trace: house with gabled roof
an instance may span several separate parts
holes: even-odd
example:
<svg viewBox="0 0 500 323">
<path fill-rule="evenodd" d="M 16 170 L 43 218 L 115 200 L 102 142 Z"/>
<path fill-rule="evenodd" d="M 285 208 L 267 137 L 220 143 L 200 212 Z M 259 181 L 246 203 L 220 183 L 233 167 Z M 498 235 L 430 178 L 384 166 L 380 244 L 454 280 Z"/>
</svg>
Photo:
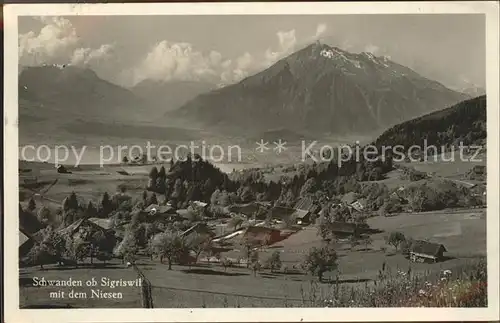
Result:
<svg viewBox="0 0 500 323">
<path fill-rule="evenodd" d="M 283 240 L 280 230 L 272 228 L 260 226 L 248 226 L 245 230 L 241 237 L 242 244 L 249 244 L 259 246 L 271 245 L 279 241 Z"/>
<path fill-rule="evenodd" d="M 329 224 L 331 232 L 335 235 L 344 238 L 344 237 L 357 236 L 355 237 L 360 236 L 360 229 L 356 223 L 335 221 Z"/>
<path fill-rule="evenodd" d="M 417 240 L 412 243 L 409 251 L 410 259 L 415 262 L 425 262 L 427 259 L 433 262 L 437 262 L 443 259 L 443 254 L 448 251 L 443 244 L 434 243 L 427 241 L 421 240 Z"/>
</svg>

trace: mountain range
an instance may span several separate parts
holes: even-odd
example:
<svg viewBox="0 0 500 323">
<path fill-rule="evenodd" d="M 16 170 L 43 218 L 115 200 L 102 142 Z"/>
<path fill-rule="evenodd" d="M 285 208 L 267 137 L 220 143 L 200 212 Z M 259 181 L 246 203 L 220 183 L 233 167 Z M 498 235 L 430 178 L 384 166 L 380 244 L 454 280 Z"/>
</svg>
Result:
<svg viewBox="0 0 500 323">
<path fill-rule="evenodd" d="M 421 76 L 416 72 L 385 57 L 379 57 L 367 52 L 356 54 L 316 42 L 280 60 L 270 67 L 235 84 L 220 87 L 215 84 L 190 81 L 158 81 L 146 80 L 128 89 L 101 79 L 93 70 L 71 66 L 54 66 L 24 67 L 19 74 L 19 110 L 22 127 L 30 122 L 42 122 L 70 125 L 75 121 L 88 122 L 135 124 L 143 122 L 166 127 L 165 122 L 184 122 L 230 133 L 244 134 L 251 129 L 255 133 L 277 130 L 298 134 L 315 133 L 346 134 L 355 133 L 379 132 L 401 122 L 448 107 L 471 96 L 448 89 L 444 85 Z"/>
<path fill-rule="evenodd" d="M 134 94 L 146 101 L 150 105 L 158 110 L 167 112 L 177 109 L 198 95 L 208 92 L 216 88 L 217 86 L 211 83 L 198 81 L 159 81 L 146 79 L 134 86 L 131 90 Z"/>
<path fill-rule="evenodd" d="M 21 118 L 25 115 L 43 118 L 56 116 L 63 118 L 98 116 L 102 118 L 115 118 L 119 116 L 126 117 L 130 114 L 136 115 L 142 102 L 129 90 L 99 78 L 94 71 L 71 66 L 64 66 L 50 65 L 24 68 L 19 75 L 18 90 Z"/>
<path fill-rule="evenodd" d="M 240 82 L 198 96 L 174 112 L 176 116 L 200 121 L 209 126 L 261 129 L 284 128 L 296 131 L 309 131 L 333 133 L 359 133 L 375 131 L 427 113 L 445 108 L 470 97 L 467 94 L 456 92 L 435 81 L 423 77 L 414 71 L 393 61 L 386 57 L 378 57 L 366 52 L 355 54 L 317 42 L 282 59 L 267 69 Z"/>
<path fill-rule="evenodd" d="M 449 108 L 431 113 L 399 124 L 387 130 L 378 137 L 374 144 L 378 147 L 400 145 L 407 149 L 412 146 L 416 146 L 423 147 L 425 139 L 428 146 L 433 145 L 437 147 L 448 146 L 453 145 L 457 147 L 461 142 L 464 146 L 481 145 L 486 144 L 487 131 L 486 118 L 486 94 L 475 98 L 463 101 Z"/>
</svg>

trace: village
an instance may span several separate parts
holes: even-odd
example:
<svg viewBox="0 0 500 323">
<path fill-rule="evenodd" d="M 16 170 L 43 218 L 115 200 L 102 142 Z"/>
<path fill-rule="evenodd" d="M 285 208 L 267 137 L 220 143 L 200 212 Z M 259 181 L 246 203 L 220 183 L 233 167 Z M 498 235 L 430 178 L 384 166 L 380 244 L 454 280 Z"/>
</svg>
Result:
<svg viewBox="0 0 500 323">
<path fill-rule="evenodd" d="M 208 280 L 226 280 L 223 295 L 237 295 L 251 304 L 262 300 L 262 292 L 251 278 L 281 281 L 267 288 L 280 305 L 293 288 L 296 304 L 306 285 L 319 280 L 321 291 L 335 281 L 347 286 L 367 285 L 377 281 L 382 266 L 417 272 L 437 271 L 462 265 L 472 259 L 479 259 L 485 255 L 485 203 L 484 166 L 473 166 L 459 180 L 454 178 L 443 180 L 433 173 L 417 171 L 411 167 L 395 165 L 380 182 L 355 182 L 351 190 L 346 182 L 338 194 L 329 197 L 311 184 L 321 178 L 321 173 L 299 185 L 298 198 L 288 198 L 278 191 L 274 198 L 266 200 L 262 195 L 272 196 L 272 183 L 260 193 L 250 188 L 263 185 L 221 174 L 206 161 L 193 161 L 143 167 L 151 171 L 123 172 L 122 166 L 116 165 L 97 172 L 90 167 L 82 169 L 55 169 L 43 164 L 37 178 L 26 179 L 26 174 L 40 165 L 30 163 L 20 171 L 21 188 L 20 197 L 20 237 L 19 254 L 21 277 L 28 277 L 37 271 L 48 273 L 60 266 L 56 273 L 74 275 L 75 271 L 91 269 L 97 273 L 107 268 L 116 268 L 116 273 L 126 273 L 126 279 L 133 279 L 139 272 L 154 287 L 151 293 L 161 300 L 166 291 L 202 295 L 209 290 L 198 288 Z M 436 196 L 436 205 L 425 197 L 420 185 L 441 187 L 446 195 L 459 195 L 448 205 L 440 205 L 441 195 Z M 28 306 L 42 296 L 29 285 L 21 288 Z M 90 200 L 82 198 L 97 186 L 116 187 L 114 195 L 93 192 Z M 186 291 L 177 291 L 179 280 L 188 279 L 184 286 L 194 285 Z M 199 296 L 178 306 L 199 306 Z M 251 284 L 249 295 L 240 291 L 239 285 Z M 476 242 L 463 244 L 465 235 Z M 236 189 L 231 186 L 238 182 L 247 183 Z M 179 176 L 200 178 L 181 181 Z M 219 299 L 209 306 L 222 306 Z M 209 175 L 195 174 L 199 169 Z M 178 277 L 180 273 L 189 274 L 186 278 Z M 63 185 L 65 181 L 79 185 Z M 286 293 L 281 284 L 288 285 Z M 237 177 L 246 176 L 239 171 Z M 122 279 L 120 275 L 110 279 Z"/>
</svg>

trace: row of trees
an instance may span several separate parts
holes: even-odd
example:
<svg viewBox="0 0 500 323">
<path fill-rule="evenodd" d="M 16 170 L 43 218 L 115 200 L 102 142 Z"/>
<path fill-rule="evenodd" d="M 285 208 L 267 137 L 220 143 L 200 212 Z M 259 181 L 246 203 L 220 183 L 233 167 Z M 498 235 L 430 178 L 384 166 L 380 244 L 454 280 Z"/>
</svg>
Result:
<svg viewBox="0 0 500 323">
<path fill-rule="evenodd" d="M 56 262 L 60 264 L 71 264 L 77 266 L 89 256 L 92 265 L 94 258 L 105 262 L 111 259 L 113 250 L 116 244 L 116 239 L 113 234 L 108 234 L 99 230 L 92 230 L 91 227 L 85 226 L 81 227 L 79 233 L 74 235 L 70 233 L 65 234 L 54 230 L 50 225 L 36 234 L 41 238 L 32 248 L 27 256 L 28 263 L 39 265 L 43 270 L 43 265 Z"/>
</svg>

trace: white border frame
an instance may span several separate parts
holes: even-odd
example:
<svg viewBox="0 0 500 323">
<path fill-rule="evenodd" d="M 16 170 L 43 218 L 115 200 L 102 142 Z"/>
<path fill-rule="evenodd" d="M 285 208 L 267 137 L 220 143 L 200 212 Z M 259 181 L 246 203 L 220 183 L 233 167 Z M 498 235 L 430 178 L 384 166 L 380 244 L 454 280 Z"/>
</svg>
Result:
<svg viewBox="0 0 500 323">
<path fill-rule="evenodd" d="M 4 4 L 4 72 L 4 126 L 5 166 L 4 170 L 5 186 L 4 200 L 5 240 L 5 269 L 4 278 L 6 322 L 96 322 L 140 322 L 144 321 L 197 322 L 201 321 L 224 322 L 243 322 L 251 320 L 261 322 L 355 321 L 446 321 L 461 320 L 490 321 L 499 319 L 499 171 L 499 46 L 499 2 L 369 2 L 317 3 L 169 3 L 99 4 Z M 18 75 L 18 16 L 69 15 L 185 15 L 189 14 L 206 15 L 255 15 L 380 14 L 456 14 L 461 13 L 486 14 L 487 130 L 488 207 L 487 218 L 488 288 L 489 308 L 327 308 L 323 309 L 305 308 L 201 309 L 53 309 L 19 310 L 18 259 L 18 111 L 17 79 Z"/>
</svg>

